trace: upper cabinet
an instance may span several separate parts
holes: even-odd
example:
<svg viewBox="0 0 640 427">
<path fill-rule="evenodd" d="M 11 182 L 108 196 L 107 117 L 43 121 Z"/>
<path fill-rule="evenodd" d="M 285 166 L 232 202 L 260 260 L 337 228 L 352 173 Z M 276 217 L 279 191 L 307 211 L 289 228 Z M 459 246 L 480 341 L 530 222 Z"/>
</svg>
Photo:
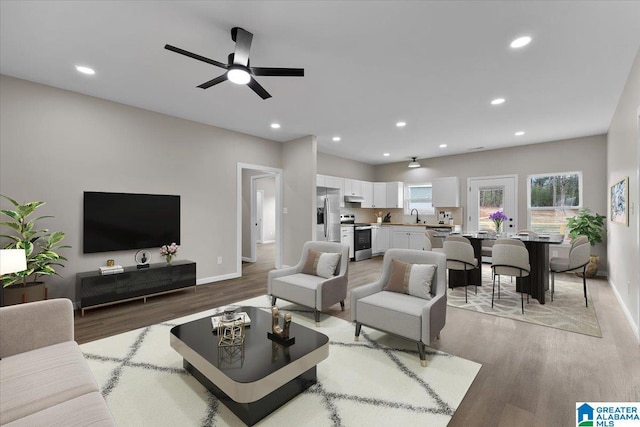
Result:
<svg viewBox="0 0 640 427">
<path fill-rule="evenodd" d="M 364 200 L 361 204 L 361 208 L 374 208 L 374 191 L 373 189 L 374 185 L 372 182 L 362 181 L 362 196 Z"/>
<path fill-rule="evenodd" d="M 432 180 L 432 205 L 435 207 L 460 207 L 460 194 L 459 190 L 460 186 L 458 177 L 449 177 L 445 178 L 439 178 Z"/>
<path fill-rule="evenodd" d="M 340 207 L 344 207 L 344 195 L 360 196 L 364 199 L 360 204 L 360 208 L 402 208 L 404 205 L 404 187 L 402 182 L 372 182 L 321 175 L 317 175 L 317 187 L 321 187 L 336 188 L 340 190 Z"/>
<path fill-rule="evenodd" d="M 344 187 L 345 179 L 340 177 L 336 177 L 323 175 L 317 175 L 316 183 L 317 187 L 324 187 L 331 188 L 339 190 L 339 198 L 340 202 L 339 206 L 344 208 Z"/>
<path fill-rule="evenodd" d="M 386 183 L 382 182 L 374 182 L 373 185 L 373 201 L 372 208 L 386 208 L 387 201 L 386 196 L 387 192 L 387 188 Z"/>
<path fill-rule="evenodd" d="M 345 178 L 344 180 L 345 186 L 344 191 L 344 195 L 362 196 L 362 181 Z"/>
<path fill-rule="evenodd" d="M 386 208 L 403 208 L 404 204 L 404 187 L 402 182 L 387 182 L 386 185 Z"/>
</svg>

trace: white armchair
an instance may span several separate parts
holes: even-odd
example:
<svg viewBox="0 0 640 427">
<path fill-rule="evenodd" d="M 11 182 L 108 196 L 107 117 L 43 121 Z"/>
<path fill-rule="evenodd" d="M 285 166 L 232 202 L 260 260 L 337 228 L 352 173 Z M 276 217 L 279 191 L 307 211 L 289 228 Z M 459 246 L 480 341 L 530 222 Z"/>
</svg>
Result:
<svg viewBox="0 0 640 427">
<path fill-rule="evenodd" d="M 390 249 L 384 254 L 382 273 L 375 282 L 352 289 L 350 298 L 351 320 L 355 322 L 355 336 L 357 341 L 363 325 L 394 334 L 417 342 L 418 350 L 422 366 L 426 366 L 425 345 L 429 345 L 437 337 L 445 325 L 447 300 L 446 289 L 446 257 L 444 253 L 403 249 Z M 395 292 L 384 290 L 390 279 L 393 259 L 412 264 L 431 264 L 436 266 L 431 282 L 430 295 L 422 297 L 411 294 Z"/>
<path fill-rule="evenodd" d="M 279 298 L 305 306 L 314 308 L 316 325 L 320 320 L 320 312 L 339 302 L 344 311 L 344 303 L 347 293 L 348 277 L 349 247 L 339 243 L 312 241 L 304 243 L 301 258 L 295 266 L 271 271 L 268 274 L 268 293 L 272 298 L 272 305 L 276 304 L 277 297 Z M 335 275 L 325 274 L 325 277 L 304 271 L 309 257 L 310 250 L 325 253 L 339 254 L 339 259 L 335 268 Z"/>
</svg>

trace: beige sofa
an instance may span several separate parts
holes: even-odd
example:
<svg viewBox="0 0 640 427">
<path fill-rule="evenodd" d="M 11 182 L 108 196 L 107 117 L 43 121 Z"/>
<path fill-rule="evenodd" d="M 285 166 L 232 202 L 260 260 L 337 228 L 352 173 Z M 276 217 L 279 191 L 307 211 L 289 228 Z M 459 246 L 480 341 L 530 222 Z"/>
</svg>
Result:
<svg viewBox="0 0 640 427">
<path fill-rule="evenodd" d="M 69 299 L 48 300 L 0 308 L 0 426 L 115 426 L 112 416 L 101 394 L 97 383 L 78 345 L 74 340 L 74 330 L 73 307 Z"/>
</svg>

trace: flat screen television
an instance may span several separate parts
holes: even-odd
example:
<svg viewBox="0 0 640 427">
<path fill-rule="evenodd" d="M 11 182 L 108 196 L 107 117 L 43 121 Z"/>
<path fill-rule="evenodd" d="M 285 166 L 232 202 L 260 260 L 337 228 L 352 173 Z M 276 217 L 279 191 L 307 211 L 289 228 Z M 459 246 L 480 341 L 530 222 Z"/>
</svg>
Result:
<svg viewBox="0 0 640 427">
<path fill-rule="evenodd" d="M 180 245 L 180 196 L 170 195 L 136 194 L 125 193 L 91 192 L 86 191 L 84 195 L 83 210 L 84 214 L 83 227 L 83 254 L 159 247 L 174 242 Z"/>
</svg>

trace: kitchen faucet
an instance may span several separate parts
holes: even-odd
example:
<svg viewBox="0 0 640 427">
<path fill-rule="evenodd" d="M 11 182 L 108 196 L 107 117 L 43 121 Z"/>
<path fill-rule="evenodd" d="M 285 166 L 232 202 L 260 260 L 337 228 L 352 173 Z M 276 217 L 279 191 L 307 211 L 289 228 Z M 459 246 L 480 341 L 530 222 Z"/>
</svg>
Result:
<svg viewBox="0 0 640 427">
<path fill-rule="evenodd" d="M 411 210 L 410 215 L 413 215 L 413 211 L 416 211 L 416 224 L 419 224 L 419 216 L 418 216 L 419 214 L 417 209 L 415 208 Z"/>
</svg>

